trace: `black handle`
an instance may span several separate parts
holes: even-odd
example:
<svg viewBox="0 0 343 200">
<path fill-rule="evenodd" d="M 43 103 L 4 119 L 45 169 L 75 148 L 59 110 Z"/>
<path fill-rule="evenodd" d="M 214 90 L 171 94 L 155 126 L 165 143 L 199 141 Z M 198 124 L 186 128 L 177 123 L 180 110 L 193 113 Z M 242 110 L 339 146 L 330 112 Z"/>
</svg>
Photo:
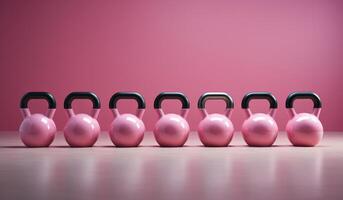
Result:
<svg viewBox="0 0 343 200">
<path fill-rule="evenodd" d="M 93 105 L 93 109 L 99 109 L 101 107 L 99 98 L 93 93 L 91 92 L 72 92 L 65 98 L 64 103 L 64 109 L 71 109 L 72 101 L 76 99 L 88 99 L 92 101 Z"/>
<path fill-rule="evenodd" d="M 289 94 L 286 100 L 286 108 L 293 108 L 294 101 L 297 99 L 308 99 L 312 100 L 313 104 L 314 104 L 314 108 L 321 108 L 322 106 L 322 104 L 320 98 L 316 93 L 312 92 L 296 92 Z"/>
<path fill-rule="evenodd" d="M 265 99 L 269 101 L 270 107 L 274 109 L 278 107 L 278 104 L 276 99 L 271 93 L 267 92 L 252 92 L 245 95 L 242 100 L 241 106 L 244 110 L 245 109 L 249 108 L 249 104 L 250 100 L 255 99 Z"/>
<path fill-rule="evenodd" d="M 198 103 L 198 108 L 200 109 L 204 109 L 206 101 L 211 99 L 212 100 L 224 100 L 226 104 L 226 108 L 234 108 L 234 102 L 231 96 L 226 93 L 222 92 L 209 92 L 205 93 L 199 98 Z"/>
<path fill-rule="evenodd" d="M 181 101 L 182 105 L 182 109 L 186 109 L 190 108 L 190 104 L 188 99 L 183 93 L 177 92 L 162 92 L 155 98 L 154 103 L 154 108 L 156 109 L 160 109 L 161 107 L 162 101 L 166 99 L 176 99 Z"/>
<path fill-rule="evenodd" d="M 118 92 L 114 94 L 113 94 L 109 102 L 109 107 L 110 109 L 117 108 L 117 104 L 118 100 L 123 99 L 133 99 L 137 101 L 138 105 L 138 109 L 145 109 L 146 106 L 145 101 L 142 95 L 136 92 Z"/>
<path fill-rule="evenodd" d="M 29 100 L 34 99 L 43 99 L 47 101 L 49 109 L 55 109 L 56 107 L 56 102 L 54 97 L 51 93 L 45 92 L 27 92 L 21 99 L 20 104 L 20 108 L 24 109 L 28 108 L 28 104 Z"/>
</svg>

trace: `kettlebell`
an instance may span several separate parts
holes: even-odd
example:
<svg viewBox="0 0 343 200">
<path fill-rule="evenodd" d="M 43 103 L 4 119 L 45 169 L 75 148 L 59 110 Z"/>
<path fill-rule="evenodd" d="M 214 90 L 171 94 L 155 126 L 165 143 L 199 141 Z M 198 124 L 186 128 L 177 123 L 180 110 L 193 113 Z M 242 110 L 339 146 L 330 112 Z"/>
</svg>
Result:
<svg viewBox="0 0 343 200">
<path fill-rule="evenodd" d="M 231 97 L 227 93 L 219 92 L 210 92 L 202 94 L 198 101 L 198 108 L 201 113 L 203 118 L 200 122 L 198 126 L 198 134 L 200 139 L 204 146 L 211 147 L 223 147 L 228 145 L 232 139 L 234 131 L 234 127 L 230 119 L 231 112 L 233 107 L 234 107 L 234 103 Z M 205 107 L 206 100 L 221 100 L 225 101 L 226 105 L 226 110 L 225 115 L 216 113 L 210 114 L 209 115 Z"/>
<path fill-rule="evenodd" d="M 71 147 L 89 147 L 93 146 L 97 139 L 100 133 L 100 127 L 97 118 L 100 111 L 100 102 L 98 98 L 94 93 L 90 92 L 72 92 L 65 98 L 64 105 L 64 109 L 66 109 L 69 118 L 64 128 L 64 135 L 67 142 Z M 72 102 L 76 99 L 86 99 L 91 100 L 93 104 L 93 108 L 91 114 L 92 115 L 84 114 L 86 113 L 75 114 L 72 108 Z"/>
<path fill-rule="evenodd" d="M 278 128 L 277 124 L 274 119 L 275 113 L 278 105 L 275 97 L 271 93 L 265 92 L 253 92 L 246 94 L 242 100 L 241 106 L 245 111 L 248 118 L 243 122 L 242 129 L 242 134 L 245 141 L 249 146 L 265 147 L 270 146 L 274 143 L 277 137 L 278 132 Z M 268 100 L 270 105 L 270 109 L 268 114 L 262 113 L 257 113 L 253 114 L 249 108 L 249 102 L 253 99 L 263 99 Z"/>
<path fill-rule="evenodd" d="M 286 100 L 286 107 L 289 111 L 291 118 L 286 125 L 286 129 L 287 135 L 291 143 L 295 146 L 307 146 L 309 147 L 317 145 L 321 140 L 323 136 L 323 128 L 322 124 L 319 119 L 320 114 L 322 105 L 321 101 L 318 95 L 312 92 L 294 92 L 289 95 Z M 293 104 L 296 99 L 309 99 L 313 101 L 314 107 L 312 113 L 296 113 L 295 109 L 293 108 Z"/>
<path fill-rule="evenodd" d="M 189 134 L 189 129 L 190 131 L 189 125 L 185 118 L 187 117 L 190 106 L 189 100 L 187 98 L 184 94 L 177 92 L 161 92 L 155 99 L 154 103 L 154 107 L 156 111 L 159 116 L 159 119 L 155 125 L 154 131 L 154 136 L 158 144 L 162 147 L 179 147 L 183 146 L 188 138 Z M 182 105 L 181 115 L 171 113 L 165 114 L 161 107 L 162 101 L 166 99 L 175 99 L 181 101 Z"/>
<path fill-rule="evenodd" d="M 21 99 L 20 104 L 20 108 L 23 118 L 22 122 L 19 129 L 20 137 L 23 143 L 28 147 L 47 147 L 51 144 L 54 139 L 56 131 L 56 126 L 53 120 L 54 115 L 56 107 L 56 103 L 55 99 L 51 93 L 45 92 L 27 92 Z M 45 116 L 39 113 L 31 114 L 30 110 L 28 107 L 28 102 L 32 99 L 45 99 L 48 103 L 48 110 Z"/>
<path fill-rule="evenodd" d="M 109 134 L 113 144 L 119 147 L 137 147 L 142 141 L 144 136 L 145 126 L 142 120 L 143 114 L 144 114 L 146 105 L 143 96 L 136 92 L 116 92 L 111 98 L 109 102 L 109 107 L 112 111 L 114 118 L 110 128 Z M 120 114 L 117 108 L 117 102 L 121 99 L 132 99 L 136 100 L 138 104 L 138 108 L 135 115 L 127 113 Z"/>
</svg>

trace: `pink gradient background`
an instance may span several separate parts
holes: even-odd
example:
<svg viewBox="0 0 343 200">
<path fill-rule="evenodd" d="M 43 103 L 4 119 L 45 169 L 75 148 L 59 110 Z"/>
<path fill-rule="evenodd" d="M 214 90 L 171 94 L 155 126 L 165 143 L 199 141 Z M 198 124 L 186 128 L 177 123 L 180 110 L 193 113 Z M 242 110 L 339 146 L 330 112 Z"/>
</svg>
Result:
<svg viewBox="0 0 343 200">
<path fill-rule="evenodd" d="M 57 99 L 58 108 L 55 118 L 58 130 L 62 130 L 67 117 L 63 107 L 64 97 L 71 91 L 92 90 L 101 98 L 103 108 L 99 116 L 100 124 L 103 130 L 108 130 L 112 117 L 108 105 L 108 101 L 113 92 L 134 90 L 143 94 L 147 103 L 147 110 L 143 120 L 151 131 L 157 118 L 152 106 L 154 97 L 161 91 L 181 91 L 188 95 L 191 102 L 191 109 L 188 120 L 194 131 L 201 118 L 196 106 L 198 97 L 205 91 L 225 91 L 232 95 L 236 104 L 232 119 L 238 131 L 245 117 L 240 107 L 240 101 L 245 93 L 251 91 L 270 91 L 278 98 L 280 108 L 276 115 L 280 130 L 284 130 L 289 117 L 284 106 L 285 98 L 290 92 L 300 90 L 313 90 L 321 96 L 323 103 L 321 119 L 326 130 L 343 131 L 342 79 L 343 55 L 343 1 L 316 0 L 283 1 L 279 0 L 261 1 L 196 0 L 152 1 L 127 0 L 119 1 L 34 1 L 2 0 L 0 4 L 0 85 L 1 91 L 0 130 L 17 130 L 21 120 L 19 109 L 19 100 L 26 91 L 49 90 Z M 209 112 L 224 112 L 224 102 L 208 102 Z M 167 112 L 178 111 L 181 105 L 177 102 L 166 101 L 163 106 Z M 133 101 L 119 103 L 120 110 L 132 112 L 136 106 Z M 303 100 L 296 103 L 297 110 L 310 111 L 313 104 Z M 33 111 L 45 111 L 46 103 L 41 101 L 30 102 Z M 77 111 L 90 111 L 90 102 L 74 102 Z M 252 103 L 253 111 L 266 111 L 268 106 L 266 102 Z"/>
</svg>

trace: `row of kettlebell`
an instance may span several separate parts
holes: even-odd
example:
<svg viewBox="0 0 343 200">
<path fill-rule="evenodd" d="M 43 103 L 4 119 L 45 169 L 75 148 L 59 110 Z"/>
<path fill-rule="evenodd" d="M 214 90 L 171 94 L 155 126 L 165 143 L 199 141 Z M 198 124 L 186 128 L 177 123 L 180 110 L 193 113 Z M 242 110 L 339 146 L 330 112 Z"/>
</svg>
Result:
<svg viewBox="0 0 343 200">
<path fill-rule="evenodd" d="M 50 145 L 55 137 L 56 129 L 55 123 L 52 119 L 56 108 L 56 102 L 52 94 L 45 92 L 29 92 L 22 97 L 20 104 L 21 111 L 24 118 L 19 130 L 21 139 L 26 146 L 31 147 L 46 147 Z M 73 147 L 90 147 L 94 145 L 100 133 L 100 127 L 97 119 L 100 109 L 100 102 L 98 97 L 94 93 L 88 92 L 72 92 L 65 98 L 64 106 L 69 117 L 64 129 L 64 135 L 68 144 Z M 109 107 L 112 111 L 115 119 L 113 121 L 109 133 L 111 139 L 115 146 L 124 147 L 135 147 L 139 145 L 143 139 L 145 128 L 142 118 L 145 110 L 145 100 L 141 94 L 134 92 L 118 92 L 113 95 L 109 102 Z M 287 124 L 286 129 L 288 137 L 291 143 L 296 146 L 314 146 L 319 143 L 323 135 L 323 127 L 319 119 L 321 107 L 321 102 L 319 96 L 312 92 L 295 92 L 288 96 L 286 102 L 286 108 L 288 108 L 291 118 Z M 276 98 L 271 93 L 265 92 L 253 92 L 245 95 L 240 106 L 246 111 L 247 117 L 242 126 L 242 134 L 245 141 L 249 146 L 261 146 L 265 147 L 270 146 L 275 142 L 278 132 L 278 126 L 274 119 L 275 112 L 278 106 Z M 189 100 L 184 94 L 177 92 L 162 92 L 156 98 L 154 102 L 154 107 L 159 115 L 159 119 L 155 125 L 154 132 L 155 139 L 160 146 L 169 147 L 179 147 L 183 146 L 188 138 L 190 130 L 188 122 L 185 119 L 188 113 L 190 106 Z M 227 146 L 233 137 L 234 127 L 230 119 L 231 112 L 234 107 L 234 103 L 232 99 L 228 94 L 221 92 L 210 92 L 204 94 L 199 98 L 198 107 L 202 114 L 203 118 L 198 127 L 198 131 L 199 137 L 204 146 Z M 116 105 L 119 99 L 133 99 L 137 101 L 138 107 L 136 114 L 120 114 Z M 91 114 L 75 114 L 72 108 L 72 102 L 76 99 L 88 99 L 92 101 L 93 107 Z M 32 99 L 43 99 L 47 100 L 49 107 L 47 114 L 31 114 L 27 103 Z M 162 101 L 166 99 L 173 99 L 181 101 L 182 105 L 181 114 L 165 114 L 161 107 Z M 249 102 L 254 99 L 264 99 L 269 101 L 270 107 L 268 114 L 260 113 L 253 114 L 249 108 Z M 205 103 L 209 100 L 223 100 L 226 104 L 226 111 L 225 115 L 216 113 L 209 115 L 205 108 Z M 297 114 L 293 108 L 293 104 L 296 99 L 309 99 L 313 101 L 314 105 L 313 113 L 303 113 Z"/>
</svg>

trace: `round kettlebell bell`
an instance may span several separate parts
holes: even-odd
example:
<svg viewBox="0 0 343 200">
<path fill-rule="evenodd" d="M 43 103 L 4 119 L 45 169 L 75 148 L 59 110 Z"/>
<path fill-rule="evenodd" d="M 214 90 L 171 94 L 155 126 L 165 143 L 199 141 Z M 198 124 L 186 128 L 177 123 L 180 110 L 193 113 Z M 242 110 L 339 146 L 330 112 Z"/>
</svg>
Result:
<svg viewBox="0 0 343 200">
<path fill-rule="evenodd" d="M 100 127 L 97 118 L 100 111 L 100 102 L 98 98 L 94 93 L 88 92 L 72 92 L 65 98 L 64 105 L 64 109 L 66 109 L 69 118 L 64 128 L 64 135 L 67 142 L 71 147 L 89 147 L 93 146 L 97 139 L 100 133 Z M 91 114 L 92 115 L 84 114 L 86 113 L 75 114 L 72 108 L 72 102 L 76 99 L 86 99 L 91 100 L 93 104 L 93 108 Z"/>
<path fill-rule="evenodd" d="M 278 105 L 275 97 L 271 93 L 265 92 L 253 92 L 245 95 L 242 101 L 241 107 L 244 109 L 248 118 L 243 122 L 242 129 L 242 134 L 245 141 L 249 146 L 253 146 L 264 147 L 271 146 L 275 141 L 277 137 L 278 132 L 278 128 L 277 124 L 274 119 L 275 113 Z M 257 113 L 253 114 L 249 108 L 249 102 L 253 99 L 264 99 L 268 100 L 270 105 L 270 109 L 268 114 L 262 113 Z"/>
<path fill-rule="evenodd" d="M 56 131 L 56 126 L 53 120 L 53 118 L 56 108 L 56 103 L 55 99 L 51 93 L 45 92 L 27 92 L 22 98 L 20 104 L 20 108 L 23 118 L 22 122 L 19 129 L 20 137 L 23 143 L 28 147 L 47 147 L 51 144 L 54 139 Z M 41 114 L 39 113 L 31 114 L 30 110 L 28 107 L 28 102 L 32 99 L 45 99 L 48 103 L 48 110 L 46 115 Z"/>
<path fill-rule="evenodd" d="M 154 131 L 154 135 L 157 142 L 161 147 L 180 147 L 184 145 L 188 138 L 189 134 L 189 129 L 190 131 L 189 125 L 185 118 L 186 118 L 190 107 L 189 101 L 185 95 L 181 93 L 177 92 L 161 92 L 155 99 L 154 103 L 154 107 L 159 115 L 159 119 L 155 125 Z M 181 101 L 182 105 L 181 115 L 171 113 L 165 114 L 161 107 L 162 101 L 166 99 L 176 99 Z"/>
<path fill-rule="evenodd" d="M 204 146 L 213 147 L 223 147 L 228 145 L 232 139 L 234 131 L 234 127 L 230 119 L 231 112 L 234 106 L 234 103 L 231 97 L 227 93 L 219 92 L 210 92 L 202 94 L 198 101 L 198 107 L 203 117 L 201 121 L 198 126 L 198 131 L 199 137 Z M 225 115 L 216 113 L 210 114 L 209 115 L 205 107 L 206 100 L 221 100 L 225 101 L 226 105 L 226 110 Z"/>
<path fill-rule="evenodd" d="M 294 92 L 289 95 L 286 100 L 286 107 L 289 111 L 291 118 L 288 122 L 286 126 L 286 131 L 289 139 L 291 143 L 295 146 L 314 146 L 318 144 L 321 140 L 323 136 L 323 128 L 322 124 L 319 119 L 320 114 L 322 105 L 321 101 L 318 95 L 312 92 Z M 294 101 L 297 99 L 309 99 L 313 101 L 314 107 L 312 113 L 297 113 L 293 107 Z"/>
<path fill-rule="evenodd" d="M 143 115 L 145 111 L 145 101 L 142 95 L 138 93 L 134 92 L 116 92 L 111 98 L 109 102 L 109 107 L 112 111 L 114 118 L 110 128 L 109 134 L 113 144 L 119 147 L 137 147 L 142 141 L 144 136 L 145 126 L 142 120 Z M 120 114 L 117 108 L 117 102 L 121 99 L 132 99 L 136 100 L 138 104 L 138 108 L 135 115 L 127 113 Z"/>
</svg>

